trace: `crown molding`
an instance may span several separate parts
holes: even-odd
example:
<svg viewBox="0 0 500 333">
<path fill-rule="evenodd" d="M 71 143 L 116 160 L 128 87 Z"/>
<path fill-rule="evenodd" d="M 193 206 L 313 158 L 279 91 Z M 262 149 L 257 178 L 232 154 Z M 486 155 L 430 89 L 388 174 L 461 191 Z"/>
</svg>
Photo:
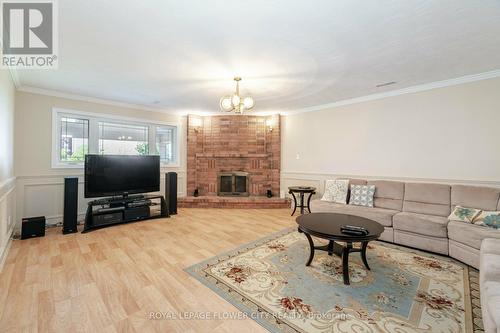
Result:
<svg viewBox="0 0 500 333">
<path fill-rule="evenodd" d="M 371 101 L 407 94 L 421 92 L 451 86 L 494 78 L 500 77 L 500 69 L 492 71 L 469 75 L 447 80 L 438 81 L 380 93 L 372 94 L 354 98 L 298 109 L 286 111 L 263 111 L 251 112 L 255 115 L 268 115 L 278 113 L 282 115 L 288 115 L 325 110 L 353 104 Z M 221 115 L 225 113 L 209 111 L 183 110 L 175 111 L 149 107 L 144 105 L 128 103 L 110 100 L 46 89 L 29 86 L 21 85 L 16 70 L 11 68 L 9 69 L 14 83 L 18 91 L 68 99 L 100 104 L 161 113 L 183 116 L 190 114 L 211 115 Z"/>
<path fill-rule="evenodd" d="M 437 81 L 425 84 L 417 85 L 395 90 L 393 90 L 381 93 L 372 94 L 345 100 L 308 107 L 284 112 L 285 115 L 297 114 L 301 113 L 317 111 L 328 109 L 375 100 L 407 94 L 420 92 L 451 86 L 483 80 L 500 77 L 500 69 L 492 71 L 469 75 L 447 80 Z"/>
<path fill-rule="evenodd" d="M 97 98 L 75 94 L 67 93 L 59 91 L 40 88 L 29 86 L 21 86 L 17 87 L 17 91 L 61 98 L 93 103 L 114 106 L 139 110 L 163 113 L 172 115 L 185 116 L 192 114 L 203 116 L 220 115 L 227 115 L 227 113 L 220 111 L 216 112 L 199 110 L 167 110 L 148 107 L 144 105 L 121 102 Z M 256 111 L 258 112 L 253 112 L 249 115 L 257 115 L 262 116 L 273 115 L 279 113 L 278 111 Z"/>
<path fill-rule="evenodd" d="M 22 85 L 17 87 L 17 91 L 31 93 L 41 95 L 61 98 L 80 101 L 99 104 L 114 106 L 145 111 L 155 112 L 169 114 L 180 115 L 180 112 L 176 111 L 162 109 L 149 107 L 139 104 L 128 103 L 98 98 L 75 94 L 63 92 L 59 91 L 46 89 L 29 86 Z"/>
</svg>

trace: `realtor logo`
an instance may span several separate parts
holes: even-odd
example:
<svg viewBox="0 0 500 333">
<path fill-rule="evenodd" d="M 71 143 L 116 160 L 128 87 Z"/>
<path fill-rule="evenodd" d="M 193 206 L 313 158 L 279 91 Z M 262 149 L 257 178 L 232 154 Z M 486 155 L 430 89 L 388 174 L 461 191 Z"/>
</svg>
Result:
<svg viewBox="0 0 500 333">
<path fill-rule="evenodd" d="M 2 45 L 2 56 L 1 67 L 20 68 L 32 68 L 36 69 L 45 68 L 57 68 L 57 17 L 56 4 L 54 0 L 27 1 L 15 0 L 6 0 L 2 2 L 2 23 L 1 27 Z"/>
</svg>

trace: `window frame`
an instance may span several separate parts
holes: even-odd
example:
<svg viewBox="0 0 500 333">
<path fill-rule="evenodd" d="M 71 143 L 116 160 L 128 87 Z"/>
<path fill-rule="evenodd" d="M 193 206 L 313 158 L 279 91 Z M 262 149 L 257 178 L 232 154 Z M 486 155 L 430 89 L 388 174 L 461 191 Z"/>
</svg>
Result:
<svg viewBox="0 0 500 333">
<path fill-rule="evenodd" d="M 84 119 L 89 119 L 88 154 L 99 154 L 99 122 L 104 121 L 143 126 L 148 126 L 148 136 L 149 154 L 151 154 L 151 149 L 156 149 L 156 126 L 171 126 L 175 128 L 173 151 L 174 161 L 169 163 L 161 161 L 161 167 L 179 167 L 181 162 L 180 159 L 180 131 L 181 125 L 180 121 L 175 122 L 169 121 L 148 121 L 138 118 L 99 113 L 57 108 L 52 108 L 52 140 L 51 165 L 53 169 L 69 169 L 73 168 L 84 169 L 84 162 L 69 161 L 65 162 L 60 160 L 60 144 L 61 130 L 59 124 L 62 117 L 66 117 Z"/>
</svg>

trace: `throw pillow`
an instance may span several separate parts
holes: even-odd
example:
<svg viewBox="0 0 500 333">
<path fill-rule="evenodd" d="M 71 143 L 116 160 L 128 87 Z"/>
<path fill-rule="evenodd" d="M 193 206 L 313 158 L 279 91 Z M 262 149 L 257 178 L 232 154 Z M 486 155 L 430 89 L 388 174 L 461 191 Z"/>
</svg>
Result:
<svg viewBox="0 0 500 333">
<path fill-rule="evenodd" d="M 474 224 L 479 225 L 490 227 L 496 229 L 500 229 L 500 211 L 482 211 L 473 221 Z"/>
<path fill-rule="evenodd" d="M 321 200 L 326 201 L 338 203 L 346 204 L 348 189 L 349 180 L 336 179 L 338 180 L 327 180 L 325 183 L 325 191 L 323 196 Z"/>
<path fill-rule="evenodd" d="M 451 221 L 456 221 L 472 223 L 475 217 L 476 218 L 481 212 L 481 210 L 473 208 L 462 207 L 460 206 L 456 206 L 455 208 L 448 218 Z"/>
<path fill-rule="evenodd" d="M 351 191 L 349 204 L 352 205 L 364 206 L 369 207 L 373 207 L 373 199 L 375 191 L 375 185 L 351 185 Z"/>
</svg>

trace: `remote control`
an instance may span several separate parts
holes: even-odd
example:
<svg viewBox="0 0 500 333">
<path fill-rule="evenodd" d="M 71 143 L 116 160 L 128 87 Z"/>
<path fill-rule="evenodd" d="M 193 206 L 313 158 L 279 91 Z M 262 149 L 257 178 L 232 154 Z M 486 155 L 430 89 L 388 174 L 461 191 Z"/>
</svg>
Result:
<svg viewBox="0 0 500 333">
<path fill-rule="evenodd" d="M 366 229 L 362 227 L 347 225 L 341 227 L 341 232 L 343 233 L 357 235 L 368 235 L 369 233 L 370 232 Z"/>
</svg>

